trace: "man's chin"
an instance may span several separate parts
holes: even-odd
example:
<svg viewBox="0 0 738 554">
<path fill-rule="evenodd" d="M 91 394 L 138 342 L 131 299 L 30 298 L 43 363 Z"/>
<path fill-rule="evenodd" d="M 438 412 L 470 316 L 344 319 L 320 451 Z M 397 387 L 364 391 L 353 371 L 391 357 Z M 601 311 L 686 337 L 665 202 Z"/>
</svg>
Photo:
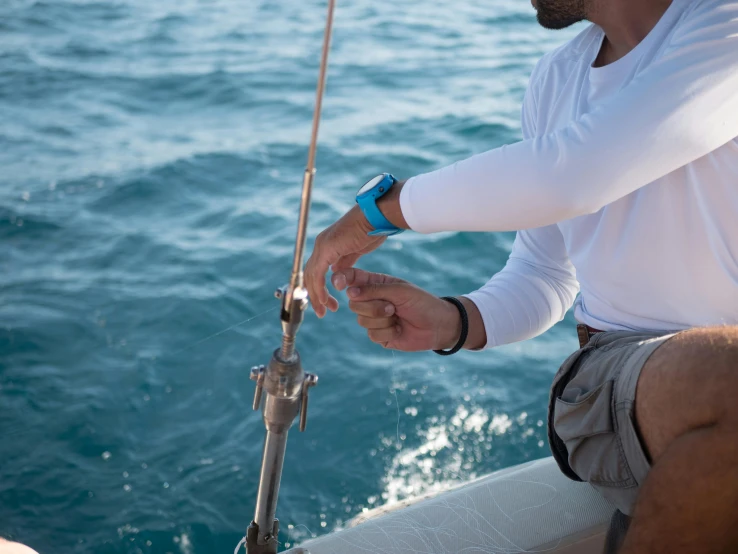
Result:
<svg viewBox="0 0 738 554">
<path fill-rule="evenodd" d="M 539 9 L 537 12 L 537 19 L 539 24 L 543 27 L 550 30 L 559 30 L 567 28 L 583 20 L 583 18 L 577 18 L 563 19 L 546 17 Z"/>
</svg>

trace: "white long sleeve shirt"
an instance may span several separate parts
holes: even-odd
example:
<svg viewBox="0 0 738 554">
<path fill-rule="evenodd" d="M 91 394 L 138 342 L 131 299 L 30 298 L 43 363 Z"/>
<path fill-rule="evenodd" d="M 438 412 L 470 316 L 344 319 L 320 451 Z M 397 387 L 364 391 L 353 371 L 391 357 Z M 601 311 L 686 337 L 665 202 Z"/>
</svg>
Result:
<svg viewBox="0 0 738 554">
<path fill-rule="evenodd" d="M 468 295 L 481 310 L 490 347 L 536 336 L 563 318 L 581 288 L 575 307 L 575 319 L 602 330 L 677 330 L 696 326 L 738 323 L 738 0 L 674 0 L 657 25 L 635 49 L 618 61 L 604 67 L 592 68 L 605 34 L 594 24 L 566 45 L 544 57 L 534 70 L 523 106 L 523 140 L 407 181 L 400 197 L 401 209 L 411 229 L 423 233 L 443 231 L 519 231 L 508 264 L 481 289 Z"/>
</svg>

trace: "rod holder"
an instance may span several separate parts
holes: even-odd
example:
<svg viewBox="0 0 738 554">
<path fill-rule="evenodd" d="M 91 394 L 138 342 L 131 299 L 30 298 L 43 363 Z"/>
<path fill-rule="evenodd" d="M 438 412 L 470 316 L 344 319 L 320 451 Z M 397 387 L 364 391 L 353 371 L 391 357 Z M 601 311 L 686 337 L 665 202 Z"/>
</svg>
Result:
<svg viewBox="0 0 738 554">
<path fill-rule="evenodd" d="M 254 520 L 247 529 L 246 544 L 247 554 L 276 554 L 278 547 L 278 536 L 279 524 L 275 516 L 288 432 L 298 414 L 300 431 L 304 431 L 307 424 L 308 392 L 319 381 L 316 375 L 304 373 L 295 345 L 296 337 L 304 318 L 304 312 L 308 304 L 308 294 L 304 284 L 303 264 L 312 191 L 316 170 L 315 163 L 322 104 L 327 76 L 328 62 L 336 0 L 328 0 L 328 8 L 321 56 L 307 165 L 303 177 L 301 200 L 290 285 L 277 289 L 276 295 L 282 302 L 280 317 L 283 335 L 281 348 L 274 351 L 268 366 L 257 366 L 251 369 L 250 378 L 256 382 L 253 409 L 258 410 L 261 406 L 266 432 Z"/>
<path fill-rule="evenodd" d="M 271 360 L 266 366 L 256 366 L 251 369 L 250 378 L 256 382 L 253 405 L 254 410 L 262 409 L 262 416 L 266 431 L 262 455 L 262 463 L 254 518 L 248 529 L 246 547 L 248 554 L 276 554 L 278 541 L 278 522 L 276 518 L 276 510 L 289 431 L 299 414 L 300 430 L 304 431 L 307 421 L 308 391 L 319 382 L 316 375 L 304 372 L 299 354 L 295 349 L 289 360 L 283 359 L 281 350 L 277 349 L 273 353 Z"/>
<path fill-rule="evenodd" d="M 262 535 L 259 527 L 253 520 L 247 530 L 247 537 L 246 550 L 247 554 L 276 554 L 278 549 L 278 543 L 279 521 L 275 520 L 272 528 L 270 532 Z"/>
</svg>

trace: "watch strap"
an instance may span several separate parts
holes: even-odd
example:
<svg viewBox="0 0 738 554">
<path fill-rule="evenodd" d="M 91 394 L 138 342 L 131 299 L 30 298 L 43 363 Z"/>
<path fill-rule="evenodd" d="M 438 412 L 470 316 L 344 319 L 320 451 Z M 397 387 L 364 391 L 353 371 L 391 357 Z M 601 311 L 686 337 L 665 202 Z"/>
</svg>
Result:
<svg viewBox="0 0 738 554">
<path fill-rule="evenodd" d="M 375 185 L 374 189 L 368 193 L 358 197 L 356 200 L 365 217 L 374 230 L 368 233 L 370 235 L 382 235 L 387 236 L 396 234 L 404 231 L 390 222 L 383 214 L 377 205 L 377 199 L 387 193 L 397 182 L 395 178 L 389 174 L 385 174 L 385 179 Z M 384 186 L 384 190 L 379 194 L 377 190 Z"/>
<path fill-rule="evenodd" d="M 359 202 L 360 207 L 371 226 L 375 229 L 369 233 L 370 235 L 377 234 L 385 234 L 390 231 L 394 233 L 401 231 L 401 230 L 392 224 L 382 213 L 377 204 L 374 196 L 368 196 Z"/>
</svg>

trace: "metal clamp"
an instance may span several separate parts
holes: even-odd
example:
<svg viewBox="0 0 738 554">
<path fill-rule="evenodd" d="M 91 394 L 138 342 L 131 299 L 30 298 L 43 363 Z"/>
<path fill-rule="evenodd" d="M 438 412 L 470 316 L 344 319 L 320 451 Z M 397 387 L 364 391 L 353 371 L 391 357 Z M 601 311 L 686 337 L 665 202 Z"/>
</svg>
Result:
<svg viewBox="0 0 738 554">
<path fill-rule="evenodd" d="M 261 403 L 264 379 L 265 377 L 266 366 L 262 365 L 251 367 L 250 379 L 256 382 L 256 386 L 254 399 L 253 404 L 253 410 L 258 411 L 260 407 Z"/>
<path fill-rule="evenodd" d="M 262 533 L 258 525 L 253 520 L 247 530 L 247 549 L 246 554 L 272 554 L 277 552 L 278 546 L 279 520 L 275 519 L 271 530 L 266 533 Z"/>
<path fill-rule="evenodd" d="M 297 276 L 293 278 L 290 284 L 276 289 L 274 296 L 282 301 L 280 318 L 283 332 L 280 356 L 284 361 L 290 361 L 294 354 L 294 345 L 297 333 L 304 319 L 304 313 L 308 305 L 308 293 L 302 284 L 302 271 Z"/>
<path fill-rule="evenodd" d="M 302 396 L 302 400 L 300 412 L 300 419 L 299 426 L 300 432 L 305 432 L 307 422 L 308 400 L 308 393 L 310 388 L 317 385 L 318 381 L 318 376 L 314 374 L 306 373 L 304 383 L 303 381 Z"/>
</svg>

